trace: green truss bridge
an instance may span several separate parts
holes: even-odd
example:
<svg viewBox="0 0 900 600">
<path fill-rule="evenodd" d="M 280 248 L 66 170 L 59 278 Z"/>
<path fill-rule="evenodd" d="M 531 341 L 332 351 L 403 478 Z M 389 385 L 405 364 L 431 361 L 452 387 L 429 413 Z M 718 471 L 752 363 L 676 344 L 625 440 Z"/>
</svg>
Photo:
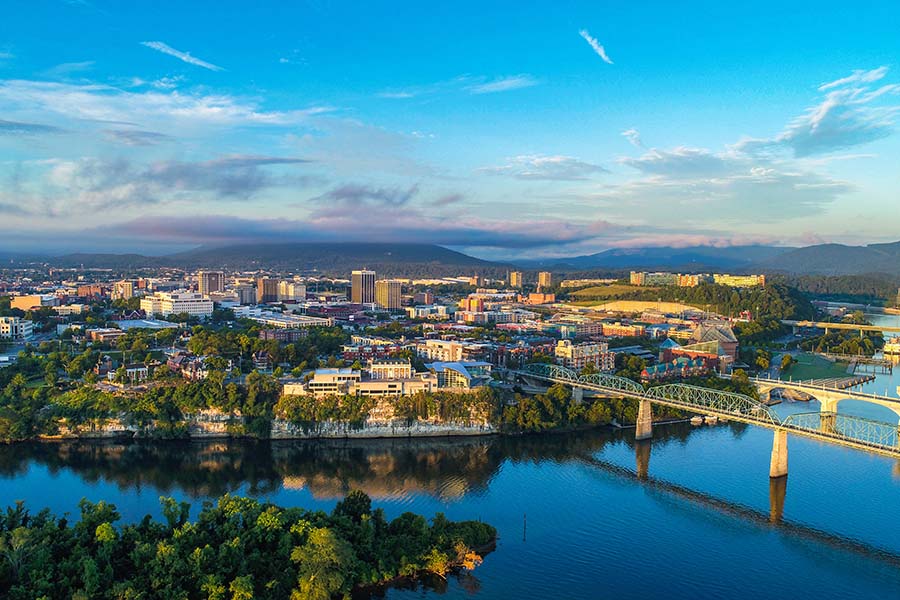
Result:
<svg viewBox="0 0 900 600">
<path fill-rule="evenodd" d="M 657 404 L 682 409 L 686 411 L 759 426 L 774 430 L 774 437 L 770 468 L 770 477 L 781 477 L 787 475 L 787 433 L 900 459 L 900 439 L 898 425 L 841 414 L 830 410 L 790 415 L 782 418 L 764 403 L 746 395 L 678 383 L 667 384 L 648 388 L 629 379 L 607 374 L 581 375 L 570 369 L 556 365 L 530 364 L 520 369 L 507 371 L 508 375 L 523 382 L 561 383 L 571 387 L 576 401 L 582 401 L 586 389 L 606 396 L 625 397 L 639 400 L 639 406 L 636 427 L 636 440 L 652 438 L 652 405 Z M 895 406 L 900 411 L 900 399 Z M 823 407 L 831 406 L 823 402 Z"/>
</svg>

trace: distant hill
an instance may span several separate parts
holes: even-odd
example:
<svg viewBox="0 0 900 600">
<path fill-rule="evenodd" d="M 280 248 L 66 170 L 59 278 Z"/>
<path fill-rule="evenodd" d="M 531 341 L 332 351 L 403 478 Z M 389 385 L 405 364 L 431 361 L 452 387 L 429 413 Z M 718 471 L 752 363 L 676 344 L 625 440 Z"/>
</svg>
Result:
<svg viewBox="0 0 900 600">
<path fill-rule="evenodd" d="M 795 249 L 780 255 L 770 257 L 756 262 L 753 267 L 769 272 L 781 272 L 795 274 L 826 275 L 854 275 L 878 273 L 900 276 L 900 242 L 882 244 L 872 244 L 865 246 L 850 246 L 838 244 L 824 244 Z"/>
<path fill-rule="evenodd" d="M 742 270 L 760 261 L 773 259 L 794 248 L 763 246 L 738 246 L 721 248 L 709 246 L 697 246 L 684 248 L 661 247 L 645 248 L 612 249 L 590 255 L 532 261 L 517 261 L 519 265 L 528 268 L 552 268 L 562 270 L 583 270 L 598 269 L 615 270 L 634 269 L 695 271 L 710 270 Z"/>
<path fill-rule="evenodd" d="M 316 270 L 324 273 L 347 274 L 351 269 L 369 268 L 387 276 L 441 275 L 467 273 L 494 275 L 504 274 L 509 266 L 476 258 L 435 245 L 424 244 L 342 243 L 275 243 L 269 244 L 245 244 L 220 247 L 204 247 L 165 256 L 146 256 L 135 254 L 72 254 L 54 258 L 47 261 L 58 266 L 124 269 L 146 267 L 171 267 L 191 269 L 201 267 L 239 269 L 278 269 L 296 271 Z"/>
</svg>

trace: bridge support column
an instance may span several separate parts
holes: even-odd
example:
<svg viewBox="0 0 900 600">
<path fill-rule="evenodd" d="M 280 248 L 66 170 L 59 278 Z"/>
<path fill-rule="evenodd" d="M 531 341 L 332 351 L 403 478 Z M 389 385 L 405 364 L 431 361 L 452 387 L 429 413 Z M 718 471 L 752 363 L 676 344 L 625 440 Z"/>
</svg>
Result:
<svg viewBox="0 0 900 600">
<path fill-rule="evenodd" d="M 836 413 L 830 412 L 820 413 L 820 430 L 822 433 L 831 434 L 835 433 L 836 425 Z"/>
<path fill-rule="evenodd" d="M 584 388 L 576 386 L 572 388 L 572 395 L 573 401 L 577 404 L 582 404 L 584 397 Z"/>
<path fill-rule="evenodd" d="M 652 403 L 648 400 L 640 400 L 639 405 L 636 426 L 635 440 L 646 440 L 652 438 Z"/>
<path fill-rule="evenodd" d="M 788 459 L 787 436 L 787 431 L 783 429 L 776 429 L 774 435 L 773 446 L 770 464 L 770 478 L 775 478 L 786 477 L 788 473 Z"/>
</svg>

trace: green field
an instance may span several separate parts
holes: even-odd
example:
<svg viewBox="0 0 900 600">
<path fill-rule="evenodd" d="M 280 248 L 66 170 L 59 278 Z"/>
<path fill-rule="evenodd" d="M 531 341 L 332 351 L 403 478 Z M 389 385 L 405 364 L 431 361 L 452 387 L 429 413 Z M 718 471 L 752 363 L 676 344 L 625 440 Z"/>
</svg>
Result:
<svg viewBox="0 0 900 600">
<path fill-rule="evenodd" d="M 822 357 L 812 354 L 805 353 L 795 356 L 797 362 L 790 367 L 787 371 L 783 372 L 781 377 L 784 381 L 790 378 L 796 380 L 821 379 L 847 376 L 847 363 L 837 362 L 831 362 Z"/>
<path fill-rule="evenodd" d="M 572 296 L 583 302 L 587 300 L 603 300 L 618 299 L 624 296 L 632 294 L 637 291 L 659 289 L 652 287 L 640 287 L 623 284 L 609 284 L 611 285 L 595 286 L 586 288 L 573 292 Z"/>
</svg>

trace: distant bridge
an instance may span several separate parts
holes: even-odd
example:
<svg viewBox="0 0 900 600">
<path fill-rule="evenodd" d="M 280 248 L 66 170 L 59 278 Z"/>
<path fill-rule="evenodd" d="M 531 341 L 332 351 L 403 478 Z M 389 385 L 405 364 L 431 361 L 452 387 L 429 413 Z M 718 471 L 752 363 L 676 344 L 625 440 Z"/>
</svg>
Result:
<svg viewBox="0 0 900 600">
<path fill-rule="evenodd" d="M 799 321 L 795 320 L 782 320 L 781 323 L 792 327 L 796 333 L 797 329 L 812 328 L 823 329 L 826 334 L 831 330 L 842 330 L 859 331 L 861 336 L 865 332 L 881 332 L 900 333 L 900 326 L 887 326 L 873 325 L 855 324 L 840 322 L 822 322 L 803 320 Z"/>
<path fill-rule="evenodd" d="M 836 413 L 837 404 L 844 399 L 860 399 L 886 406 L 900 416 L 900 400 L 889 398 L 774 380 L 752 380 L 762 388 L 769 382 L 774 387 L 794 389 L 813 390 L 823 398 L 820 411 L 791 415 L 782 419 L 765 403 L 745 395 L 679 383 L 668 384 L 647 388 L 629 379 L 607 374 L 581 375 L 570 369 L 556 365 L 530 364 L 519 370 L 507 371 L 516 379 L 565 384 L 572 387 L 575 401 L 583 401 L 585 389 L 611 396 L 631 398 L 639 401 L 635 438 L 639 440 L 652 438 L 652 405 L 657 404 L 685 410 L 691 412 L 764 427 L 775 431 L 770 467 L 770 477 L 787 476 L 787 437 L 788 433 L 900 459 L 900 440 L 898 425 Z"/>
</svg>

